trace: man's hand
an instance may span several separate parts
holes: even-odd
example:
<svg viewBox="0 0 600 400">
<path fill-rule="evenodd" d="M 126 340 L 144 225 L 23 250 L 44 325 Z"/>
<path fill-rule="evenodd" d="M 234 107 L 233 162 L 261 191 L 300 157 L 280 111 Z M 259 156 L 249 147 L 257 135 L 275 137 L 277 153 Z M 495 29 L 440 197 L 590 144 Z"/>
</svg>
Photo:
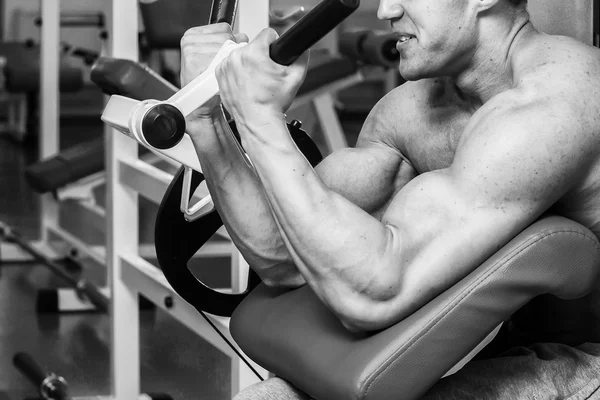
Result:
<svg viewBox="0 0 600 400">
<path fill-rule="evenodd" d="M 227 40 L 231 40 L 237 43 L 248 42 L 248 38 L 245 34 L 241 33 L 234 35 L 229 24 L 225 23 L 219 23 L 196 27 L 187 30 L 181 40 L 181 69 L 180 78 L 182 87 L 186 85 L 199 75 L 205 71 L 223 45 Z M 211 118 L 212 111 L 220 105 L 220 98 L 217 96 L 196 110 L 188 116 L 188 123 L 198 120 Z"/>
<path fill-rule="evenodd" d="M 216 76 L 219 84 L 220 96 L 223 103 L 235 120 L 238 127 L 251 125 L 256 128 L 267 124 L 275 119 L 280 120 L 291 104 L 306 75 L 308 59 L 308 51 L 290 66 L 283 66 L 272 61 L 269 55 L 269 45 L 279 37 L 272 28 L 266 28 L 255 39 L 246 46 L 235 50 L 216 68 Z"/>
</svg>

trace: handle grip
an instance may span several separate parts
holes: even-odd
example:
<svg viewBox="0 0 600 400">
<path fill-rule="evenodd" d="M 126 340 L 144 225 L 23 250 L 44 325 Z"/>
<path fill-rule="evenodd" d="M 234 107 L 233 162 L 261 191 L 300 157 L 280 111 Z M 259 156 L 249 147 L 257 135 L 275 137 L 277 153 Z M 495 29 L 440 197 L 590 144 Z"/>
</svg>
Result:
<svg viewBox="0 0 600 400">
<path fill-rule="evenodd" d="M 238 0 L 213 0 L 211 10 L 211 14 L 209 20 L 209 24 L 213 24 L 225 22 L 232 26 L 234 25 L 235 20 L 237 12 L 238 4 Z"/>
<path fill-rule="evenodd" d="M 290 65 L 302 54 L 331 31 L 358 8 L 361 0 L 323 0 L 302 18 L 296 23 L 270 46 L 270 56 L 273 61 L 281 65 Z"/>
<path fill-rule="evenodd" d="M 29 354 L 21 352 L 15 354 L 13 358 L 13 362 L 14 366 L 36 386 L 39 386 L 46 379 L 47 375 L 37 363 L 33 359 Z"/>
</svg>

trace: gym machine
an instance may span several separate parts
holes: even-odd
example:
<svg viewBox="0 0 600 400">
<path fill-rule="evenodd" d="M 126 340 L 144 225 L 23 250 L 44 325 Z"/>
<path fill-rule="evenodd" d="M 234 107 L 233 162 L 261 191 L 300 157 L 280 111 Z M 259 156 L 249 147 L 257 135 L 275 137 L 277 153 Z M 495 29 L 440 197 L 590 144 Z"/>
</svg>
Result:
<svg viewBox="0 0 600 400">
<path fill-rule="evenodd" d="M 41 83 L 40 79 L 42 63 L 40 57 L 41 47 L 32 40 L 28 39 L 22 42 L 6 42 L 0 43 L 0 92 L 8 107 L 8 120 L 2 127 L 1 132 L 22 143 L 29 138 L 28 131 L 33 127 L 32 123 L 37 106 L 37 95 L 40 91 Z M 85 65 L 91 65 L 98 56 L 96 52 L 70 45 L 62 42 L 57 51 L 60 62 L 58 76 L 60 91 L 65 93 L 78 91 L 83 88 L 85 79 L 83 69 L 73 65 L 69 58 L 75 57 L 82 59 Z M 105 40 L 106 36 L 104 29 L 104 15 L 99 13 L 74 13 L 61 15 L 60 26 L 81 27 L 93 27 L 101 29 L 100 38 Z M 42 27 L 41 17 L 36 17 L 35 26 Z"/>
<path fill-rule="evenodd" d="M 17 245 L 33 257 L 35 261 L 39 262 L 51 271 L 65 283 L 74 290 L 77 295 L 90 304 L 90 308 L 102 312 L 108 312 L 109 302 L 106 296 L 94 285 L 85 279 L 76 277 L 67 271 L 66 266 L 48 257 L 12 228 L 5 224 L 0 222 L 0 240 Z M 38 312 L 53 311 L 58 311 L 59 299 L 53 295 L 57 296 L 59 292 L 50 291 L 46 292 L 39 292 L 36 303 Z M 49 296 L 43 294 L 50 294 Z"/>
<path fill-rule="evenodd" d="M 357 68 L 362 64 L 378 65 L 388 68 L 397 60 L 398 54 L 389 48 L 394 48 L 395 40 L 393 35 L 382 35 L 362 31 L 343 34 L 341 47 L 344 57 L 330 55 L 322 51 L 312 52 L 306 81 L 299 90 L 295 106 L 315 101 L 315 109 L 321 113 L 322 121 L 326 121 L 334 110 L 329 106 L 331 98 L 330 91 L 349 86 L 361 79 Z M 104 183 L 103 175 L 105 147 L 103 137 L 80 144 L 28 167 L 25 175 L 32 188 L 40 193 L 51 193 L 58 200 L 74 200 L 91 214 L 96 215 L 101 225 L 105 214 L 95 203 L 93 190 Z M 166 100 L 176 92 L 177 88 L 145 65 L 130 59 L 100 57 L 95 61 L 91 71 L 91 79 L 106 94 L 116 94 L 141 101 L 148 99 Z M 159 2 L 140 3 L 143 19 L 146 23 L 146 40 L 152 48 L 176 48 L 186 26 L 191 26 L 196 19 L 184 2 Z M 346 146 L 338 134 L 327 135 L 330 148 Z M 149 151 L 143 151 L 142 159 L 149 162 L 161 160 Z M 170 24 L 151 24 L 159 17 L 169 17 Z M 198 2 L 191 11 L 206 12 L 206 5 Z M 142 246 L 146 254 L 153 257 L 155 252 Z M 173 165 L 171 174 L 177 170 L 177 163 L 172 161 Z M 165 178 L 165 190 L 171 178 Z M 339 122 L 331 124 L 333 131 Z M 184 14 L 179 10 L 188 10 Z M 103 229 L 100 225 L 94 229 Z M 103 257 L 96 256 L 97 261 Z"/>
<path fill-rule="evenodd" d="M 183 191 L 180 196 L 181 210 L 190 222 L 213 210 L 212 202 L 208 196 L 192 205 L 188 203 L 193 191 L 190 186 L 193 171 L 201 173 L 200 164 L 190 138 L 185 132 L 185 117 L 199 106 L 219 93 L 214 72 L 219 62 L 227 57 L 231 51 L 246 44 L 227 42 L 221 49 L 207 70 L 166 101 L 146 100 L 141 102 L 123 96 L 113 95 L 108 102 L 102 116 L 104 122 L 134 139 L 152 151 L 159 153 L 184 165 L 181 178 Z M 348 1 L 331 1 L 327 0 L 320 3 L 308 13 L 271 45 L 271 59 L 281 65 L 289 65 L 301 54 L 306 51 L 358 7 L 358 2 Z M 290 124 L 290 128 L 299 127 L 300 123 L 296 120 Z M 239 149 L 243 151 L 239 143 Z"/>
<path fill-rule="evenodd" d="M 97 400 L 100 398 L 90 397 L 72 397 L 69 393 L 68 383 L 63 377 L 52 372 L 47 372 L 34 360 L 30 354 L 23 352 L 18 352 L 13 357 L 13 364 L 32 385 L 37 390 L 39 397 L 24 399 L 28 400 Z M 171 396 L 161 393 L 150 393 L 148 394 L 140 394 L 136 400 L 173 400 Z"/>
<path fill-rule="evenodd" d="M 241 364 L 236 353 L 223 343 L 221 336 L 229 337 L 228 328 L 228 318 L 207 314 L 205 322 L 197 317 L 197 311 L 177 294 L 161 272 L 136 255 L 137 249 L 137 238 L 132 236 L 130 227 L 138 225 L 134 210 L 138 208 L 134 193 L 148 193 L 148 186 L 157 181 L 156 169 L 140 163 L 137 159 L 137 149 L 139 144 L 122 135 L 117 135 L 112 131 L 108 134 L 109 144 L 107 148 L 109 155 L 107 166 L 110 197 L 106 203 L 110 205 L 107 216 L 111 222 L 118 223 L 122 230 L 115 225 L 109 231 L 109 253 L 112 257 L 109 263 L 113 275 L 111 292 L 113 297 L 113 356 L 118 360 L 113 363 L 115 385 L 121 388 L 124 398 L 131 396 L 139 390 L 136 382 L 137 338 L 136 329 L 131 329 L 132 314 L 135 310 L 131 301 L 133 293 L 142 293 L 148 296 L 156 305 L 163 307 L 165 297 L 171 300 L 163 308 L 184 324 L 189 327 L 232 358 L 232 393 L 236 393 L 243 387 L 256 381 L 257 377 L 249 375 L 246 367 Z M 243 21 L 256 23 L 264 18 L 265 27 L 268 23 L 268 4 L 257 3 L 245 4 L 242 0 L 239 4 L 238 12 L 240 20 L 234 28 L 246 32 L 252 38 L 261 28 L 255 25 L 253 29 L 243 26 Z M 234 293 L 241 290 L 245 278 L 241 267 L 231 288 Z M 126 43 L 133 44 L 133 36 L 131 42 L 118 41 L 119 47 Z M 109 40 L 119 36 L 110 34 Z M 161 192 L 158 201 L 165 195 Z M 218 333 L 212 328 L 211 324 L 217 328 Z M 235 252 L 232 257 L 240 257 Z M 325 21 L 325 25 L 329 26 L 330 22 Z M 122 8 L 125 3 L 118 3 Z M 258 372 L 265 377 L 265 372 Z M 127 235 L 123 234 L 127 228 Z"/>
<path fill-rule="evenodd" d="M 240 347 L 268 371 L 286 379 L 315 399 L 395 399 L 399 396 L 415 400 L 439 379 L 458 370 L 488 344 L 499 331 L 501 325 L 514 314 L 532 312 L 526 308 L 539 296 L 550 296 L 568 306 L 569 300 L 580 298 L 591 291 L 600 271 L 600 254 L 598 240 L 589 230 L 565 218 L 544 216 L 526 229 L 469 275 L 408 318 L 384 330 L 367 334 L 349 333 L 307 286 L 291 291 L 283 291 L 262 286 L 251 272 L 246 291 L 238 294 L 211 294 L 187 270 L 186 261 L 220 223 L 207 196 L 193 207 L 186 201 L 202 177 L 197 164 L 185 151 L 185 114 L 199 105 L 188 99 L 196 96 L 195 89 L 201 88 L 206 100 L 216 93 L 210 70 L 166 102 L 145 102 L 113 97 L 105 109 L 103 120 L 124 134 L 156 152 L 180 161 L 183 166 L 165 195 L 157 218 L 155 243 L 162 271 L 176 293 L 208 320 L 206 312 L 231 316 L 231 333 Z M 121 258 L 132 269 L 138 262 L 122 253 Z M 167 129 L 158 128 L 151 122 L 164 119 Z M 215 302 L 224 305 L 219 310 Z M 228 50 L 225 44 L 223 57 Z"/>
</svg>

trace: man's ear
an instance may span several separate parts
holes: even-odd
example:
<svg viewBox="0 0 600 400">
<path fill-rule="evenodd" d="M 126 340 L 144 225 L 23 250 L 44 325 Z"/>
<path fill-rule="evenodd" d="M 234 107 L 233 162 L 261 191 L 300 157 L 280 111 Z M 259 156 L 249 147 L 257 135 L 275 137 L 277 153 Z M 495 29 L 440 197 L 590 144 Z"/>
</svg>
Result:
<svg viewBox="0 0 600 400">
<path fill-rule="evenodd" d="M 504 1 L 502 0 L 475 0 L 477 9 L 480 12 L 486 11 L 490 9 L 496 5 L 501 1 Z"/>
</svg>

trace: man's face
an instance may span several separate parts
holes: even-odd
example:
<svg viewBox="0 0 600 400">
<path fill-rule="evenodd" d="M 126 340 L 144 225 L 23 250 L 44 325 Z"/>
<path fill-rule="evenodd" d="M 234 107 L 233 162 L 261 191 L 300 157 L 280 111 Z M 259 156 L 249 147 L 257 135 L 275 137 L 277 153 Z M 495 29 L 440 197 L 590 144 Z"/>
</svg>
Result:
<svg viewBox="0 0 600 400">
<path fill-rule="evenodd" d="M 392 30 L 400 37 L 397 46 L 400 55 L 399 72 L 405 80 L 416 80 L 430 77 L 452 75 L 467 65 L 474 49 L 477 37 L 476 32 L 476 14 L 471 0 L 380 0 L 378 15 L 379 19 L 390 21 Z"/>
</svg>

